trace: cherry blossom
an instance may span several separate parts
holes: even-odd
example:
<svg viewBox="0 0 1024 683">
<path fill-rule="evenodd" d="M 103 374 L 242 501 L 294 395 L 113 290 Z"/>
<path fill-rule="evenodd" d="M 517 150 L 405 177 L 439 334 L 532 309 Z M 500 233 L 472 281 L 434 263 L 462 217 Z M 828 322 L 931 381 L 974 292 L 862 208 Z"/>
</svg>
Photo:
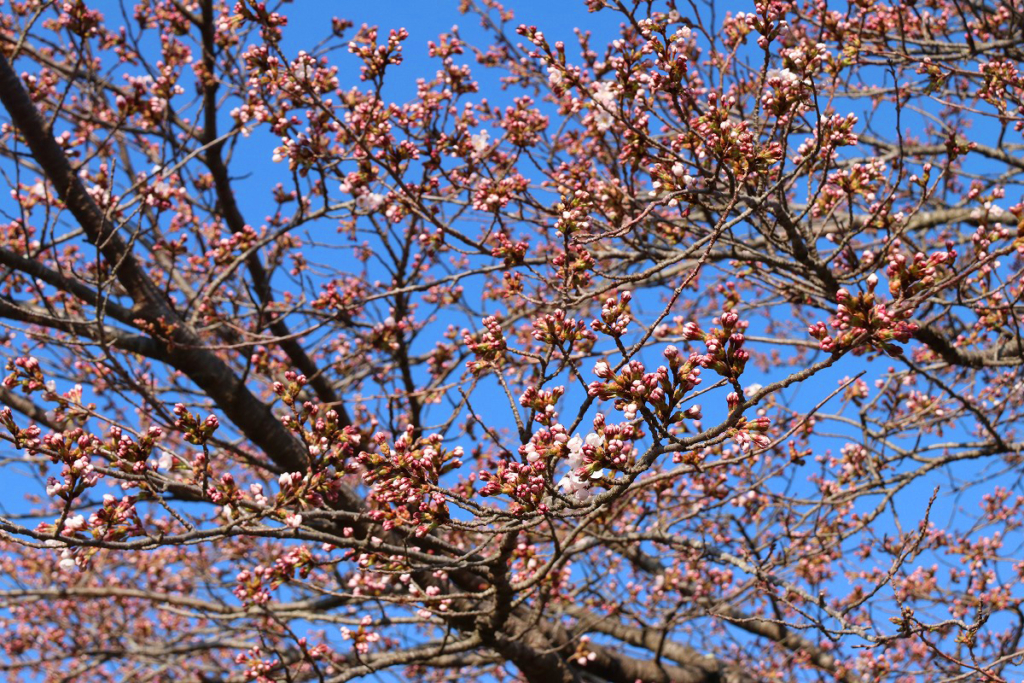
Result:
<svg viewBox="0 0 1024 683">
<path fill-rule="evenodd" d="M 103 2 L 21 0 L 0 12 L 0 177 L 10 198 L 0 219 L 2 511 L 0 518 L 0 668 L 9 680 L 340 681 L 379 677 L 419 681 L 660 682 L 1019 680 L 1024 674 L 1021 453 L 1024 223 L 1020 154 L 1024 104 L 1019 2 L 748 0 L 732 4 L 582 0 L 559 7 L 577 31 L 527 3 L 474 0 L 430 4 L 448 27 L 436 36 L 366 4 L 140 1 L 111 11 Z"/>
</svg>

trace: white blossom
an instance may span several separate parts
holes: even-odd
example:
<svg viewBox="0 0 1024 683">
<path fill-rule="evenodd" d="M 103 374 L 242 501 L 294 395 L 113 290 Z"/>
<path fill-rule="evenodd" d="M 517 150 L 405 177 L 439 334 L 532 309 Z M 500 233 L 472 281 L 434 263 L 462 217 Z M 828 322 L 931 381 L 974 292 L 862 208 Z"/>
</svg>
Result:
<svg viewBox="0 0 1024 683">
<path fill-rule="evenodd" d="M 490 146 L 490 135 L 488 129 L 483 129 L 478 133 L 471 135 L 470 138 L 471 144 L 474 150 L 475 154 L 480 155 L 484 153 Z"/>
<path fill-rule="evenodd" d="M 592 96 L 594 100 L 608 107 L 613 107 L 616 95 L 614 83 L 602 81 L 594 84 Z"/>
<path fill-rule="evenodd" d="M 59 566 L 62 571 L 72 571 L 76 566 L 76 562 L 69 549 L 62 550 L 61 559 L 59 562 Z"/>
<path fill-rule="evenodd" d="M 356 198 L 355 202 L 357 209 L 363 212 L 368 213 L 375 211 L 384 203 L 384 196 L 379 193 L 374 193 L 363 194 Z"/>
</svg>

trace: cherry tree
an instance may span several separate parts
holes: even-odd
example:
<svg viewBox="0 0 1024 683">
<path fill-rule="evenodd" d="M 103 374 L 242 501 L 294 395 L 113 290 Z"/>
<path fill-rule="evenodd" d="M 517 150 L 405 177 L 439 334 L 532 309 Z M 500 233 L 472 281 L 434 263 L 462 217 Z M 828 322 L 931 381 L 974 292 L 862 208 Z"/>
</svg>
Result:
<svg viewBox="0 0 1024 683">
<path fill-rule="evenodd" d="M 546 37 L 543 17 L 489 0 L 460 0 L 466 26 L 417 44 L 401 26 L 357 26 L 344 18 L 289 24 L 290 5 L 192 0 L 114 2 L 10 0 L 0 3 L 0 171 L 9 192 L 0 221 L 0 318 L 3 328 L 0 668 L 12 681 L 243 681 L 454 680 L 551 682 L 1008 681 L 1024 676 L 1023 491 L 1024 139 L 1022 0 L 779 1 L 586 0 L 588 22 L 615 34 Z M 413 53 L 424 69 L 411 94 L 395 87 Z"/>
</svg>

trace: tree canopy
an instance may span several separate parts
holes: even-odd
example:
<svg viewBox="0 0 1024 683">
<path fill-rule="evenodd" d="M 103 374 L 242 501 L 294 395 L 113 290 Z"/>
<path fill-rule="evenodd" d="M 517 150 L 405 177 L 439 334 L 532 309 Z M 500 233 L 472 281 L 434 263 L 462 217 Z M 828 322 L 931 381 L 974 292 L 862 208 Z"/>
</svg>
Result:
<svg viewBox="0 0 1024 683">
<path fill-rule="evenodd" d="M 1 470 L 0 521 L 0 669 L 10 680 L 191 682 L 401 680 L 553 683 L 754 683 L 764 681 L 1012 681 L 1024 676 L 1024 439 L 1024 202 L 1023 2 L 1019 0 L 741 0 L 586 0 L 576 35 L 548 37 L 540 8 L 482 0 L 436 3 L 466 23 L 423 44 L 400 25 L 375 27 L 329 16 L 348 3 L 323 3 L 323 18 L 288 21 L 298 5 L 206 0 L 3 0 L 0 4 L 0 174 L 11 198 L 0 205 Z"/>
</svg>

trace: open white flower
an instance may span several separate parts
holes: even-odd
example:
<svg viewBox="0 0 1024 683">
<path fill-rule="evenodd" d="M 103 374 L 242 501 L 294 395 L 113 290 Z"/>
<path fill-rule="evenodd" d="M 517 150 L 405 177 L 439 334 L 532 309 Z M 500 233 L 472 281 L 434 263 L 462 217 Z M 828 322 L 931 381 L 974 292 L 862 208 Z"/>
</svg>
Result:
<svg viewBox="0 0 1024 683">
<path fill-rule="evenodd" d="M 363 212 L 368 213 L 375 211 L 384 203 L 384 196 L 379 193 L 375 193 L 371 192 L 360 196 L 355 199 L 356 208 Z"/>
<path fill-rule="evenodd" d="M 483 129 L 478 133 L 471 135 L 470 138 L 471 144 L 474 150 L 475 154 L 480 155 L 484 153 L 490 146 L 490 135 L 488 129 Z"/>
</svg>

